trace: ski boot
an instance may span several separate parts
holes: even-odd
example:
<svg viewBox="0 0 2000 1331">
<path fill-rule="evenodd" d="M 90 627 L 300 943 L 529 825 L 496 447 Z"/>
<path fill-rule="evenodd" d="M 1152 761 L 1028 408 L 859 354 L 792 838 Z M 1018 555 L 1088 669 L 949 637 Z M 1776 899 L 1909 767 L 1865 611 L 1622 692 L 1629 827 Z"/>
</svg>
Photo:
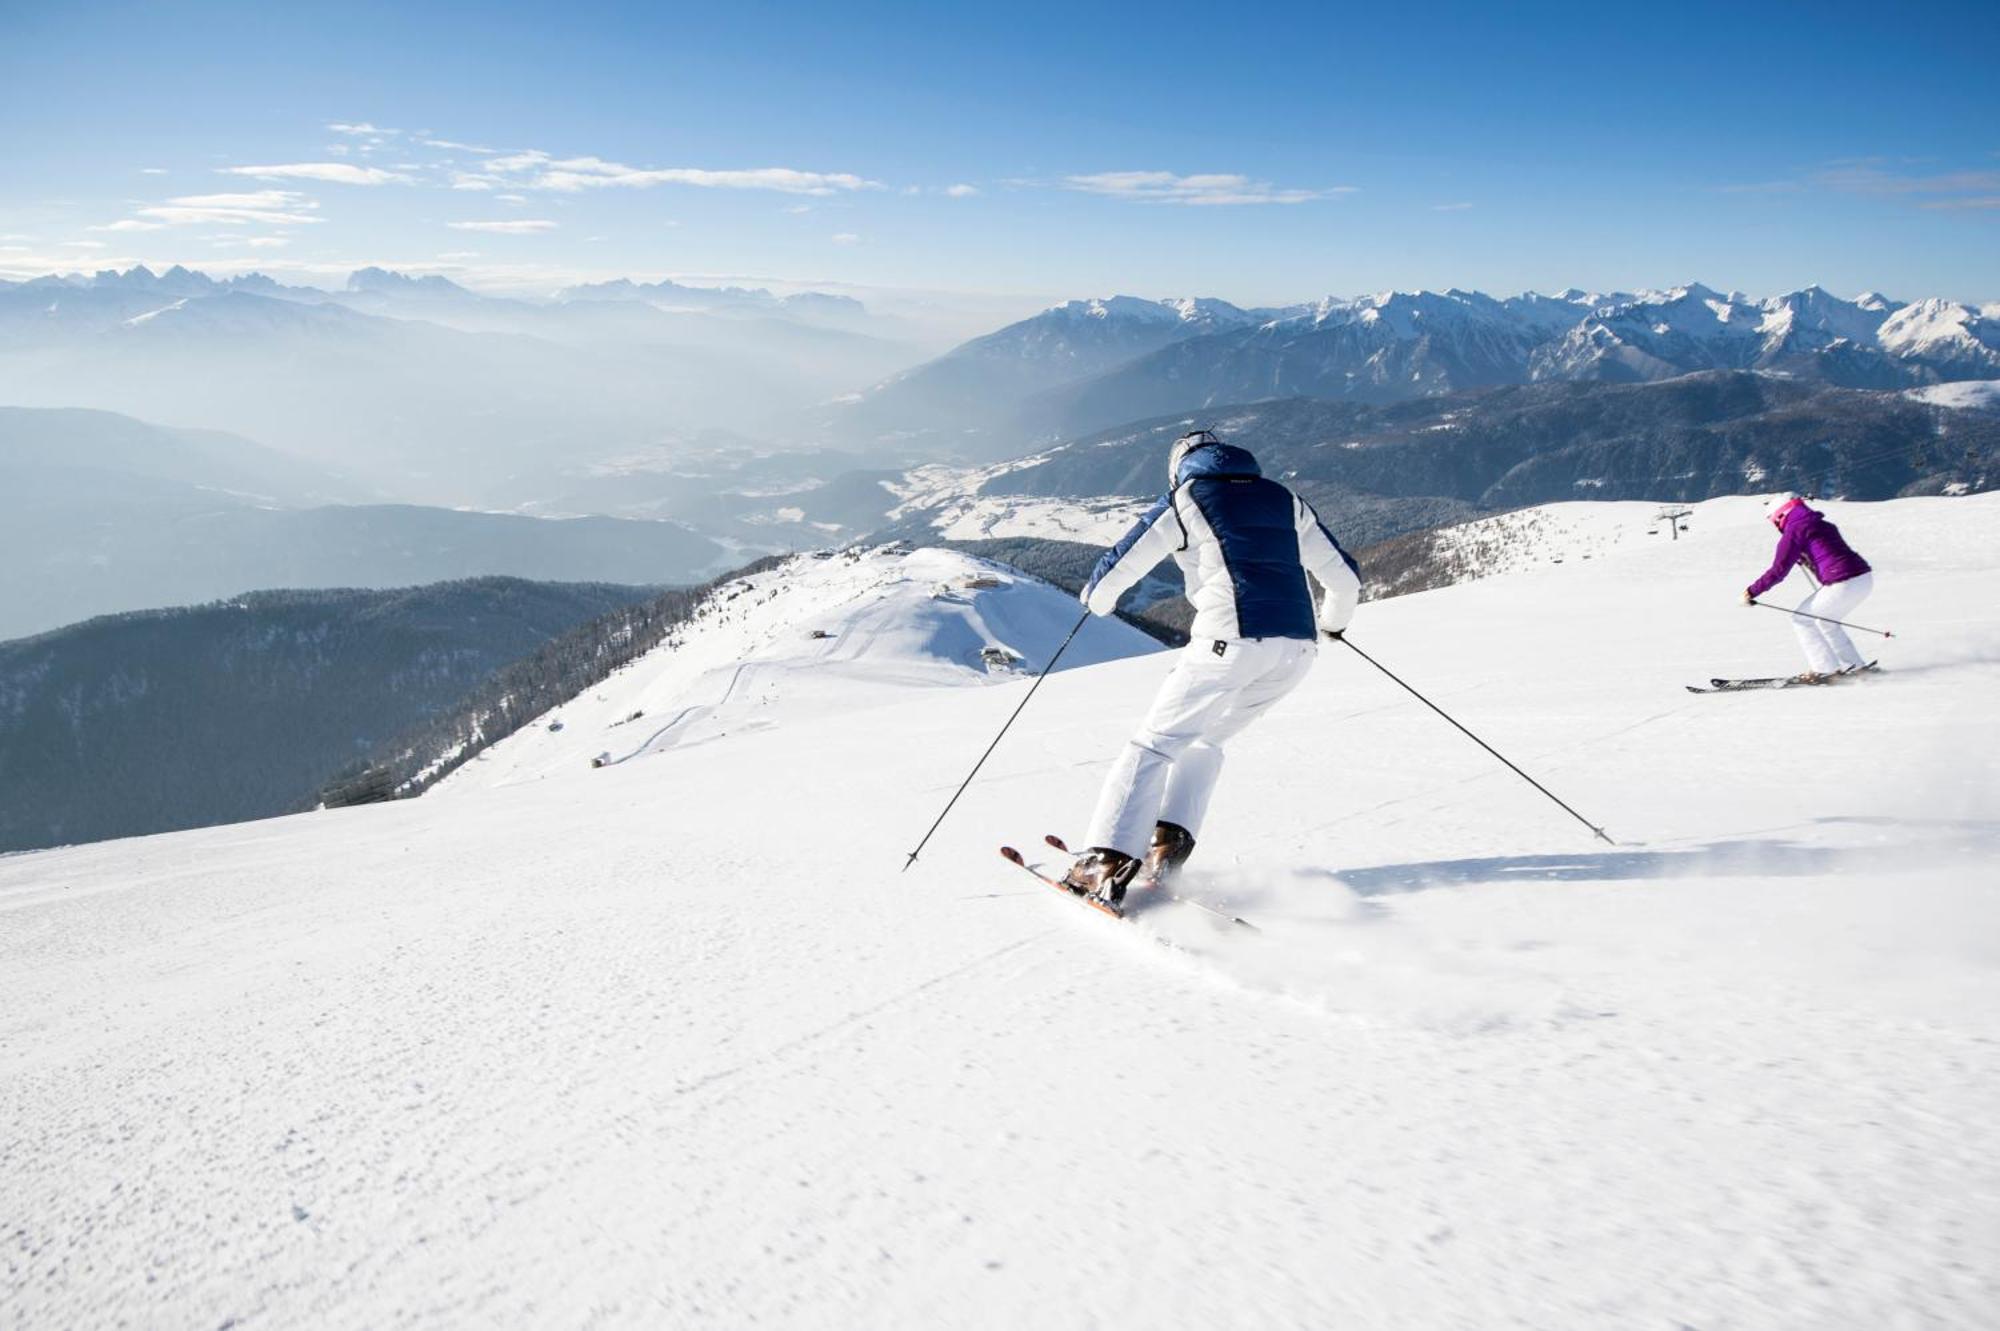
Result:
<svg viewBox="0 0 2000 1331">
<path fill-rule="evenodd" d="M 1099 847 L 1087 850 L 1077 858 L 1063 878 L 1061 885 L 1077 895 L 1096 898 L 1116 909 L 1122 904 L 1126 889 L 1141 866 L 1141 861 L 1112 849 Z"/>
<path fill-rule="evenodd" d="M 1156 823 L 1139 883 L 1143 887 L 1165 887 L 1191 855 L 1195 845 L 1195 839 L 1185 828 L 1173 823 L 1162 821 Z"/>
</svg>

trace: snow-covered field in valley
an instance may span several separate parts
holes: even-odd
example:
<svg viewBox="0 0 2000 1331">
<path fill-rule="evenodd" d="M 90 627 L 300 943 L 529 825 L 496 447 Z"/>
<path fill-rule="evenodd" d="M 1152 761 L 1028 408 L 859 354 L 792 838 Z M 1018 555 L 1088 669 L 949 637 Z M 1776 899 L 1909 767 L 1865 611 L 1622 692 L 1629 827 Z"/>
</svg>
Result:
<svg viewBox="0 0 2000 1331">
<path fill-rule="evenodd" d="M 1172 661 L 1102 626 L 1095 661 L 1053 674 L 912 870 L 902 860 L 1029 685 L 1026 674 L 967 662 L 975 637 L 1046 659 L 1075 602 L 1027 584 L 930 592 L 972 566 L 869 556 L 849 590 L 761 587 L 671 653 L 644 660 L 419 800 L 0 859 L 0 1322 L 23 1326 L 804 1325 L 1872 1328 L 2000 1325 L 2000 674 L 2000 495 L 1830 507 L 1878 575 L 1859 622 L 1891 629 L 1880 676 L 1824 688 L 1693 697 L 1685 683 L 1800 668 L 1785 619 L 1735 602 L 1774 544 L 1753 499 L 1699 504 L 1683 539 L 1589 540 L 1591 553 L 1362 608 L 1352 638 L 1610 831 L 1607 847 L 1349 652 L 1329 644 L 1306 685 L 1235 744 L 1185 889 L 1253 919 L 1254 934 L 1169 905 L 1114 922 L 1038 885 L 994 852 L 1053 830 L 1077 838 L 1106 767 Z M 699 732 L 639 733 L 686 707 Z M 750 680 L 713 691 L 747 654 Z"/>
<path fill-rule="evenodd" d="M 1972 380 L 1944 383 L 1908 391 L 1909 396 L 1935 405 L 1974 410 L 2000 410 L 2000 380 Z"/>
<path fill-rule="evenodd" d="M 936 539 L 958 541 L 1021 537 L 1104 545 L 1112 544 L 1153 502 L 1154 496 L 1099 497 L 1080 499 L 1016 495 L 983 496 L 979 490 L 994 478 L 1040 465 L 1050 455 L 1036 454 L 985 467 L 966 468 L 932 465 L 915 468 L 890 488 L 902 502 L 887 515 L 892 521 L 924 514 Z"/>
</svg>

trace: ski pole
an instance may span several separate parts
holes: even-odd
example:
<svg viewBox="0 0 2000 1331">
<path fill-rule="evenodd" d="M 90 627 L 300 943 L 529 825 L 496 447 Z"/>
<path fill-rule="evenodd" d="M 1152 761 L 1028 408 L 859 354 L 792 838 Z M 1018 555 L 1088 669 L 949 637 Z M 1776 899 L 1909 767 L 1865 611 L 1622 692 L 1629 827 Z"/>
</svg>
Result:
<svg viewBox="0 0 2000 1331">
<path fill-rule="evenodd" d="M 1592 831 L 1595 836 L 1609 845 L 1617 845 L 1599 826 L 1592 824 L 1572 807 L 1554 794 L 1403 680 L 1362 650 L 1342 634 L 1335 637 L 1358 655 L 1473 741 L 1574 818 Z"/>
<path fill-rule="evenodd" d="M 1834 624 L 1841 627 L 1889 638 L 1894 637 L 1891 631 L 1871 628 L 1815 614 L 1799 609 L 1789 609 L 1753 599 L 1749 603 L 1760 608 L 1766 608 L 1783 613 Z"/>
<path fill-rule="evenodd" d="M 907 859 L 903 871 L 913 865 L 924 847 L 1022 711 L 1090 616 L 1090 612 L 1087 608 L 1065 637 L 1013 712 L 981 756 Z"/>
</svg>

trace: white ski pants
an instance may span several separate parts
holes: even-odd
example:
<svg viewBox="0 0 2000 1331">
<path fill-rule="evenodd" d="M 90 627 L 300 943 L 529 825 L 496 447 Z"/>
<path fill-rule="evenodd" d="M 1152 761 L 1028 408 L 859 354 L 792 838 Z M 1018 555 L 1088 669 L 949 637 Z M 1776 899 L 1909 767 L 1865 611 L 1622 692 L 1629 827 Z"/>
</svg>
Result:
<svg viewBox="0 0 2000 1331">
<path fill-rule="evenodd" d="M 1317 654 L 1315 640 L 1270 638 L 1226 641 L 1219 656 L 1212 640 L 1198 640 L 1184 649 L 1156 697 L 1145 722 L 1113 764 L 1100 795 L 1085 845 L 1115 849 L 1137 858 L 1147 854 L 1156 820 L 1174 822 L 1197 836 L 1222 763 L 1221 744 L 1282 699 L 1303 680 Z"/>
<path fill-rule="evenodd" d="M 1796 606 L 1796 611 L 1824 618 L 1811 620 L 1796 612 L 1791 621 L 1812 673 L 1830 674 L 1842 669 L 1867 664 L 1844 630 L 1825 619 L 1847 619 L 1872 591 L 1872 572 L 1851 579 L 1819 587 Z"/>
</svg>

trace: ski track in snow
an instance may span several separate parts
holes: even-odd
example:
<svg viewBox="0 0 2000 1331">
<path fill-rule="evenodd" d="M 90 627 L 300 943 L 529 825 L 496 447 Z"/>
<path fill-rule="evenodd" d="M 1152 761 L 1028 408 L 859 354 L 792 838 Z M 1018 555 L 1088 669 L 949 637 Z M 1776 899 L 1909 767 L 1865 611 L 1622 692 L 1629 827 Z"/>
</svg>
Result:
<svg viewBox="0 0 2000 1331">
<path fill-rule="evenodd" d="M 25 1326 L 872 1325 L 1531 1327 L 1988 1327 L 2000 1319 L 1999 1041 L 2000 617 L 1989 608 L 2000 497 L 1832 506 L 1879 574 L 1865 620 L 1895 628 L 1880 679 L 1780 694 L 1687 697 L 1686 681 L 1787 666 L 1795 651 L 1784 619 L 1733 602 L 1772 544 L 1750 499 L 1705 503 L 1680 543 L 1640 541 L 1361 609 L 1354 639 L 1611 832 L 1605 847 L 1351 654 L 1330 646 L 1302 691 L 1237 740 L 1184 890 L 1253 919 L 1257 934 L 1163 903 L 1116 922 L 1062 899 L 994 854 L 1053 830 L 1076 842 L 1099 779 L 1169 663 L 1155 652 L 1054 674 L 912 871 L 902 858 L 1028 685 L 965 662 L 966 624 L 1040 659 L 1071 621 L 1074 601 L 1026 586 L 932 596 L 951 569 L 928 552 L 756 583 L 676 652 L 649 657 L 417 801 L 0 858 L 0 1323 Z M 586 765 L 635 707 L 712 707 L 610 770 Z"/>
</svg>

